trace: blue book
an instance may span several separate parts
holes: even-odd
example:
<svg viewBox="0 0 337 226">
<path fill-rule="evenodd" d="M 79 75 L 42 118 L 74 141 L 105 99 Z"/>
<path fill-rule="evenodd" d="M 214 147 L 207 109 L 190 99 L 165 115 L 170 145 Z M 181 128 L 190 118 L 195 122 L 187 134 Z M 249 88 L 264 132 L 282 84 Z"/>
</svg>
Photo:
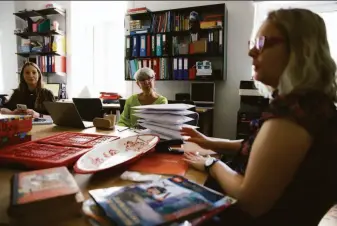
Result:
<svg viewBox="0 0 337 226">
<path fill-rule="evenodd" d="M 184 59 L 180 58 L 178 60 L 178 80 L 182 80 L 183 78 L 183 60 Z"/>
<path fill-rule="evenodd" d="M 187 80 L 189 79 L 188 72 L 188 58 L 184 58 L 183 61 L 183 80 Z"/>
</svg>

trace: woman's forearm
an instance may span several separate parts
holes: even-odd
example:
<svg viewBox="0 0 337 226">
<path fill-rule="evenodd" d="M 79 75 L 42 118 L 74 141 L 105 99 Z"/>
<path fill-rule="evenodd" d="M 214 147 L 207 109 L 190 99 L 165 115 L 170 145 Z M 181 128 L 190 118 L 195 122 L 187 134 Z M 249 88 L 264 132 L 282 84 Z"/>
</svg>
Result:
<svg viewBox="0 0 337 226">
<path fill-rule="evenodd" d="M 3 114 L 12 114 L 13 113 L 10 109 L 6 108 L 0 108 L 0 113 Z"/>
<path fill-rule="evenodd" d="M 226 194 L 236 199 L 238 199 L 239 196 L 240 198 L 240 190 L 243 180 L 243 176 L 239 174 L 235 171 L 233 170 L 224 163 L 220 161 L 217 161 L 210 169 L 210 174 L 218 183 Z"/>
<path fill-rule="evenodd" d="M 229 151 L 233 151 L 235 152 L 240 150 L 241 146 L 243 140 L 232 140 L 217 138 L 210 138 L 213 143 L 213 147 L 214 146 L 212 149 L 217 152 L 221 154 L 223 152 Z"/>
</svg>

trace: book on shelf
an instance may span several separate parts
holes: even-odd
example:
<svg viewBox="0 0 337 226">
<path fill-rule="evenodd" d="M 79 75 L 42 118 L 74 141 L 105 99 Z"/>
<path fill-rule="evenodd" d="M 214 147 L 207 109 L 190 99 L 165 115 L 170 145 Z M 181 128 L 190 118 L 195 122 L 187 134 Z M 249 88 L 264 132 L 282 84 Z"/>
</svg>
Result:
<svg viewBox="0 0 337 226">
<path fill-rule="evenodd" d="M 36 224 L 44 222 L 45 224 L 50 221 L 62 221 L 80 215 L 81 211 L 81 206 L 84 198 L 75 180 L 66 167 L 59 167 L 55 168 L 31 171 L 14 174 L 12 179 L 11 200 L 10 205 L 8 209 L 8 213 L 12 221 L 18 223 L 22 222 Z"/>
<path fill-rule="evenodd" d="M 190 181 L 183 177 L 176 176 L 166 179 L 162 179 L 148 183 L 143 183 L 124 187 L 117 189 L 114 187 L 88 191 L 90 196 L 103 211 L 107 219 L 118 225 L 167 225 L 173 223 L 181 223 L 187 220 L 192 220 L 200 218 L 202 216 L 213 217 L 212 212 L 219 209 L 223 209 L 233 204 L 236 200 Z"/>
</svg>

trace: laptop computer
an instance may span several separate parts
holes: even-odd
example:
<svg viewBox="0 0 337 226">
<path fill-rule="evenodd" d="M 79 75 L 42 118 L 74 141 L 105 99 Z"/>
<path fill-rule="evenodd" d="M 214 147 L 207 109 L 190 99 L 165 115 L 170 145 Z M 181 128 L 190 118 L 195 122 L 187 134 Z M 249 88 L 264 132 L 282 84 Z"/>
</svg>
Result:
<svg viewBox="0 0 337 226">
<path fill-rule="evenodd" d="M 54 123 L 59 126 L 69 127 L 80 128 L 84 129 L 85 128 L 89 128 L 94 126 L 93 122 L 85 121 L 82 120 L 80 115 L 74 104 L 75 103 L 59 102 L 44 102 L 44 105 L 46 109 L 49 113 Z"/>
</svg>

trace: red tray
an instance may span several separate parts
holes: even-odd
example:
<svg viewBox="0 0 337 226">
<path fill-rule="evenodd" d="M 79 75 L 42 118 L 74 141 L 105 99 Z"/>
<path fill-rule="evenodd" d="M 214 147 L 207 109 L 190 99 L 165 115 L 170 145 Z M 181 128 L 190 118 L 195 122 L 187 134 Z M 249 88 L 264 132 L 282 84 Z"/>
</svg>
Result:
<svg viewBox="0 0 337 226">
<path fill-rule="evenodd" d="M 102 143 L 118 139 L 120 138 L 116 136 L 112 136 L 93 134 L 66 132 L 45 138 L 13 146 L 9 146 L 0 150 L 0 162 L 9 164 L 14 163 L 22 165 L 28 168 L 39 169 L 61 166 L 66 166 L 68 167 L 74 164 L 78 158 L 96 146 Z"/>
</svg>

